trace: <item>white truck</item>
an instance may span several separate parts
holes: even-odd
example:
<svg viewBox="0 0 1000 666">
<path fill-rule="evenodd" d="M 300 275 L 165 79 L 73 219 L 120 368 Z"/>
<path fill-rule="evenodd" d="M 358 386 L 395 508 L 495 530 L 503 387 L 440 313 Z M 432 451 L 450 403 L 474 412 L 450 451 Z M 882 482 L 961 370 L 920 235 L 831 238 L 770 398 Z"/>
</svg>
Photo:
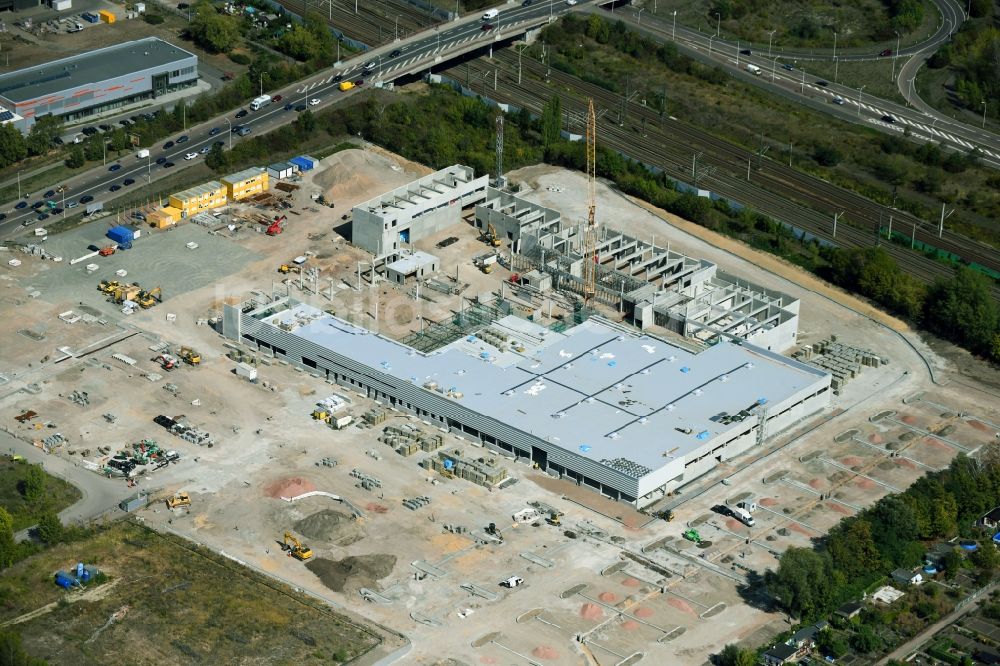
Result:
<svg viewBox="0 0 1000 666">
<path fill-rule="evenodd" d="M 524 583 L 523 577 L 515 576 L 511 576 L 500 583 L 501 586 L 510 589 L 512 589 Z"/>
<path fill-rule="evenodd" d="M 255 111 L 259 110 L 264 107 L 268 105 L 273 101 L 270 95 L 262 95 L 255 98 L 250 104 L 250 108 Z"/>
<path fill-rule="evenodd" d="M 489 21 L 494 19 L 498 17 L 499 13 L 498 9 L 489 9 L 484 13 L 482 17 L 482 21 Z"/>
<path fill-rule="evenodd" d="M 136 155 L 137 159 L 145 159 L 149 157 L 150 153 L 151 152 L 147 149 L 142 149 L 138 151 Z"/>
<path fill-rule="evenodd" d="M 745 525 L 749 527 L 753 527 L 756 524 L 754 519 L 747 510 L 739 507 L 731 508 L 732 517 L 733 516 Z"/>
<path fill-rule="evenodd" d="M 745 70 L 754 75 L 760 76 L 762 72 L 761 68 L 753 64 L 748 63 Z"/>
</svg>

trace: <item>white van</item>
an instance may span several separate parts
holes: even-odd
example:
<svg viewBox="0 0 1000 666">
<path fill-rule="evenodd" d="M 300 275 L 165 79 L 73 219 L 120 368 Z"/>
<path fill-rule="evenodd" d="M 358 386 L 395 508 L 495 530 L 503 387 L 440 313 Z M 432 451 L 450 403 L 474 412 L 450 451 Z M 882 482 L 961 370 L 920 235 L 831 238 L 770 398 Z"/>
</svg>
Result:
<svg viewBox="0 0 1000 666">
<path fill-rule="evenodd" d="M 150 153 L 151 152 L 147 149 L 142 149 L 137 152 L 136 158 L 137 156 L 137 159 L 145 159 L 149 157 Z"/>
<path fill-rule="evenodd" d="M 752 528 L 755 524 L 754 519 L 747 510 L 739 507 L 731 509 L 732 515 L 745 525 Z"/>
<path fill-rule="evenodd" d="M 494 19 L 498 17 L 499 13 L 498 9 L 489 9 L 484 13 L 482 17 L 482 21 L 489 21 Z"/>
</svg>

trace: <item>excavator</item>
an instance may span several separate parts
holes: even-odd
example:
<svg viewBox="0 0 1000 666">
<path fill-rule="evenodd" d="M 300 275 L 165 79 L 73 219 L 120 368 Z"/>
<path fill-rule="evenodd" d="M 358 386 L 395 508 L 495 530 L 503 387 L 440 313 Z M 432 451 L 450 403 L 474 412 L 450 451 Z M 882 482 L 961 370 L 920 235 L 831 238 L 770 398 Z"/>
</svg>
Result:
<svg viewBox="0 0 1000 666">
<path fill-rule="evenodd" d="M 136 302 L 144 309 L 148 309 L 162 301 L 160 286 L 153 289 L 148 291 L 142 291 L 137 295 Z"/>
<path fill-rule="evenodd" d="M 482 237 L 483 240 L 489 245 L 493 247 L 501 247 L 501 242 L 497 234 L 495 227 L 490 223 L 488 222 L 486 230 Z"/>
<path fill-rule="evenodd" d="M 178 350 L 178 354 L 182 360 L 190 365 L 195 366 L 200 364 L 201 360 L 200 354 L 191 348 L 187 347 L 182 347 Z"/>
<path fill-rule="evenodd" d="M 163 369 L 169 371 L 175 369 L 177 366 L 177 359 L 169 354 L 161 354 L 156 357 L 153 360 L 160 364 Z"/>
<path fill-rule="evenodd" d="M 98 286 L 99 291 L 107 295 L 113 294 L 119 287 L 120 285 L 119 281 L 114 281 L 102 280 Z"/>
<path fill-rule="evenodd" d="M 275 236 L 281 234 L 284 229 L 284 224 L 288 218 L 284 215 L 282 215 L 275 218 L 273 222 L 268 226 L 265 233 L 269 236 Z"/>
<path fill-rule="evenodd" d="M 284 534 L 284 539 L 282 543 L 282 549 L 286 551 L 289 556 L 301 561 L 307 560 L 313 557 L 313 551 L 307 546 L 302 545 L 300 541 L 290 532 L 286 531 Z"/>
</svg>

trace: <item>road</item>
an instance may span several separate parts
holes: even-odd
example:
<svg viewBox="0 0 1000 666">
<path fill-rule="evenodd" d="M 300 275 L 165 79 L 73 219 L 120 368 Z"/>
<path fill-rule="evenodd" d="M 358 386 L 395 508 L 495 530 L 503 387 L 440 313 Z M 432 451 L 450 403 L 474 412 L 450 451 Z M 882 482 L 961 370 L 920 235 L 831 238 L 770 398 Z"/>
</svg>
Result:
<svg viewBox="0 0 1000 666">
<path fill-rule="evenodd" d="M 783 52 L 754 52 L 749 56 L 739 51 L 749 45 L 729 42 L 694 30 L 673 26 L 672 22 L 658 17 L 643 16 L 632 7 L 615 10 L 615 16 L 658 41 L 674 41 L 684 52 L 701 60 L 724 67 L 746 82 L 754 83 L 788 99 L 806 104 L 849 121 L 875 128 L 886 133 L 903 133 L 907 128 L 915 140 L 940 142 L 963 153 L 975 147 L 982 151 L 985 163 L 1000 169 L 1000 136 L 982 129 L 959 122 L 933 109 L 918 99 L 912 83 L 918 69 L 959 27 L 965 15 L 954 0 L 935 0 L 943 15 L 941 26 L 932 38 L 901 52 L 912 56 L 903 66 L 899 74 L 900 88 L 915 108 L 867 95 L 862 91 L 810 76 L 791 62 L 811 58 Z M 844 56 L 838 59 L 873 59 L 877 55 Z M 746 70 L 748 63 L 760 68 L 756 77 Z M 830 57 L 813 55 L 812 59 L 830 59 Z M 822 100 L 823 104 L 809 104 L 816 99 Z"/>
<path fill-rule="evenodd" d="M 563 3 L 550 1 L 505 9 L 487 30 L 478 13 L 447 25 L 431 27 L 397 42 L 391 43 L 312 75 L 305 80 L 268 93 L 274 96 L 281 95 L 281 101 L 254 112 L 248 110 L 243 118 L 235 117 L 240 111 L 224 114 L 190 128 L 170 141 L 151 147 L 149 158 L 140 159 L 130 155 L 108 166 L 96 167 L 64 181 L 67 191 L 53 197 L 62 209 L 64 196 L 66 204 L 79 204 L 81 196 L 93 197 L 94 201 L 109 204 L 116 198 L 145 186 L 144 194 L 152 195 L 152 185 L 159 179 L 188 165 L 198 163 L 214 142 L 221 141 L 230 146 L 244 139 L 232 133 L 231 128 L 241 125 L 251 129 L 251 137 L 292 122 L 298 115 L 294 107 L 316 99 L 320 101 L 313 110 L 322 110 L 358 92 L 358 88 L 344 93 L 339 90 L 339 80 L 364 81 L 364 85 L 387 83 L 401 76 L 433 68 L 448 59 L 510 38 L 531 28 L 540 26 L 571 9 Z M 21 201 L 28 204 L 20 209 L 13 208 L 19 201 L 10 201 L 0 204 L 0 211 L 8 216 L 0 224 L 0 236 L 10 237 L 24 227 L 45 225 L 31 205 L 43 200 L 42 193 L 34 192 Z M 197 153 L 198 157 L 188 160 L 183 158 L 190 153 Z"/>
</svg>

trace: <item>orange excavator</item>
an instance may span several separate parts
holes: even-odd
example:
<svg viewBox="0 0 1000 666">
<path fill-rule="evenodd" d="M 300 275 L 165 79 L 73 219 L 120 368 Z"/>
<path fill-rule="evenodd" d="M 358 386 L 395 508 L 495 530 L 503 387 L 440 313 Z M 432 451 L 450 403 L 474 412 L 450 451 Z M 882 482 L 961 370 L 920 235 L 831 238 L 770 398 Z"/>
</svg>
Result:
<svg viewBox="0 0 1000 666">
<path fill-rule="evenodd" d="M 275 218 L 274 220 L 266 230 L 266 234 L 270 236 L 275 236 L 281 234 L 284 228 L 284 224 L 287 218 L 284 214 Z"/>
</svg>

